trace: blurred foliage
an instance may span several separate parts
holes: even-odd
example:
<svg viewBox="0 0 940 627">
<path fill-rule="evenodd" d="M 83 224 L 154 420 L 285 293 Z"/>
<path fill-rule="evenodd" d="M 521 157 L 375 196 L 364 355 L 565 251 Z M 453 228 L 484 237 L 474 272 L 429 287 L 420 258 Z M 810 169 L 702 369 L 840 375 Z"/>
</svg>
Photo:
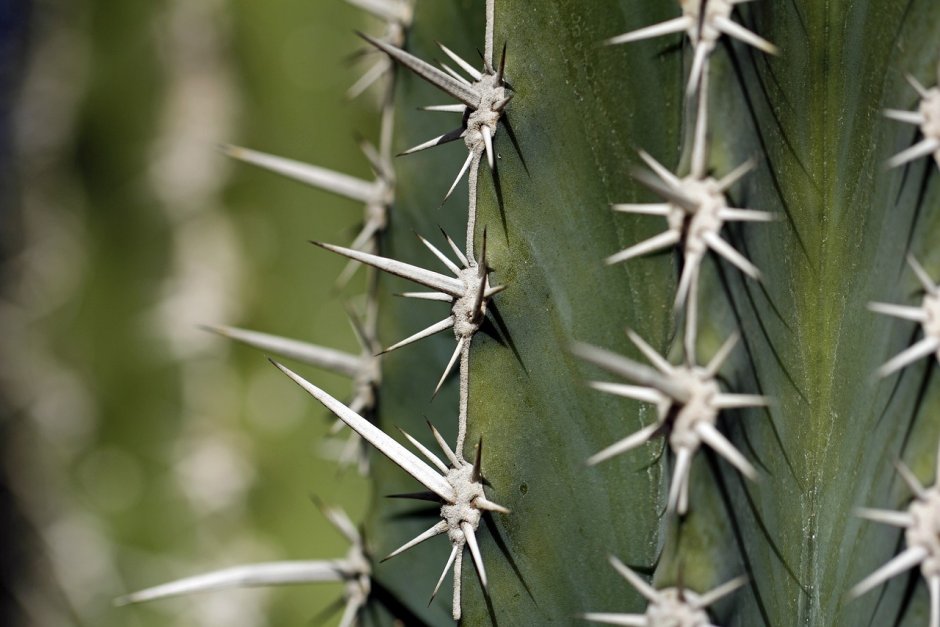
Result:
<svg viewBox="0 0 940 627">
<path fill-rule="evenodd" d="M 228 141 L 367 177 L 368 167 L 349 128 L 374 137 L 378 118 L 371 93 L 351 104 L 341 97 L 360 71 L 350 58 L 360 45 L 352 31 L 376 26 L 339 0 L 324 2 L 165 2 L 39 1 L 29 26 L 31 45 L 16 113 L 17 199 L 2 306 L 4 382 L 13 418 L 5 422 L 4 460 L 18 505 L 37 539 L 10 592 L 31 625 L 303 625 L 342 594 L 339 585 L 308 586 L 282 591 L 225 592 L 140 607 L 112 608 L 111 599 L 133 589 L 211 568 L 258 560 L 340 557 L 348 548 L 308 499 L 312 493 L 360 518 L 370 492 L 354 471 L 340 473 L 321 453 L 320 442 L 332 423 L 320 408 L 301 399 L 260 354 L 198 330 L 197 324 L 237 324 L 351 350 L 356 345 L 333 281 L 343 263 L 316 255 L 307 239 L 346 242 L 362 215 L 360 206 L 224 160 L 214 145 Z M 340 398 L 348 391 L 348 382 L 316 372 L 317 380 Z"/>
</svg>

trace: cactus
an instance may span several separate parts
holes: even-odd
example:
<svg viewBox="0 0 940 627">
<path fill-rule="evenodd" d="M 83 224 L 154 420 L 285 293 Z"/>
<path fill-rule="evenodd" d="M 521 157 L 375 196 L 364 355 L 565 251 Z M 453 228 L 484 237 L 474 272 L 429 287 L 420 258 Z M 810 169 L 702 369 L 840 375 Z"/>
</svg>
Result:
<svg viewBox="0 0 940 627">
<path fill-rule="evenodd" d="M 401 620 L 408 624 L 568 624 L 589 621 L 634 625 L 938 625 L 940 602 L 937 496 L 940 430 L 933 369 L 940 341 L 935 322 L 940 150 L 937 103 L 940 15 L 936 2 L 655 2 L 418 2 L 355 0 L 390 23 L 389 39 L 365 38 L 397 64 L 378 149 L 369 151 L 379 182 L 351 181 L 236 149 L 231 154 L 367 203 L 366 235 L 349 248 L 328 244 L 309 253 L 319 260 L 334 252 L 432 289 L 409 300 L 394 296 L 401 284 L 369 269 L 361 356 L 339 355 L 225 328 L 228 336 L 352 376 L 357 388 L 350 408 L 316 386 L 316 377 L 279 367 L 385 457 L 367 451 L 374 496 L 363 524 L 370 555 L 395 559 L 362 567 L 360 554 L 335 566 L 331 578 L 352 582 L 342 623 Z M 428 518 L 412 516 L 414 505 L 385 496 L 415 493 L 417 478 L 437 505 Z M 453 565 L 455 601 L 426 603 Z M 470 77 L 417 62 L 439 55 Z M 434 147 L 395 160 L 390 172 L 391 147 Z M 450 111 L 464 116 L 455 132 L 434 118 Z M 376 337 L 398 349 L 374 363 Z M 298 582 L 294 572 L 249 583 Z M 395 440 L 397 426 L 427 462 Z M 706 207 L 716 209 L 709 226 L 694 230 Z M 465 250 L 437 231 L 467 236 Z M 446 460 L 427 449 L 428 435 L 437 440 Z M 465 544 L 477 572 L 461 567 Z M 324 578 L 318 561 L 305 580 Z M 482 47 L 483 64 L 471 62 L 474 47 Z M 222 585 L 246 584 L 240 572 Z M 439 250 L 449 244 L 460 266 Z M 459 150 L 436 146 L 460 138 Z M 416 110 L 431 103 L 444 113 Z"/>
</svg>

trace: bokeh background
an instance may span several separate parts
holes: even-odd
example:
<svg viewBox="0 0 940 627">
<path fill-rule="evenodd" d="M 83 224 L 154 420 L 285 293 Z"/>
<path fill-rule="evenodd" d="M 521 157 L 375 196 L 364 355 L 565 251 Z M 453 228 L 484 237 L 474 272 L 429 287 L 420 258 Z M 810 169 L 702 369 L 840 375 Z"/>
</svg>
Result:
<svg viewBox="0 0 940 627">
<path fill-rule="evenodd" d="M 343 506 L 358 520 L 371 494 L 354 471 L 338 472 L 321 443 L 331 423 L 320 406 L 305 399 L 257 352 L 227 342 L 198 328 L 202 324 L 225 323 L 268 331 L 353 351 L 358 350 L 333 281 L 344 265 L 340 259 L 317 253 L 305 240 L 349 241 L 361 219 L 361 206 L 225 159 L 215 147 L 227 141 L 369 178 L 369 170 L 350 128 L 369 138 L 377 135 L 376 92 L 349 102 L 342 95 L 366 67 L 354 29 L 379 32 L 382 27 L 340 0 L 0 0 L 0 447 L 0 625 L 102 627 L 307 625 L 342 594 L 339 584 L 212 594 L 115 609 L 111 601 L 123 593 L 203 570 L 252 561 L 341 557 L 347 548 L 310 501 L 310 494 Z M 316 382 L 340 398 L 349 391 L 348 381 L 318 372 Z"/>
</svg>

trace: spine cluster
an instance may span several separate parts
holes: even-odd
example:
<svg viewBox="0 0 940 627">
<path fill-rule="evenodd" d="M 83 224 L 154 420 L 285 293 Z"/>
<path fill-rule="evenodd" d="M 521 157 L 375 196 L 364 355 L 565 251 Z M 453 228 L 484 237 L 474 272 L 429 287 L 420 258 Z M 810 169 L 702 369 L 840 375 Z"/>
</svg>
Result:
<svg viewBox="0 0 940 627">
<path fill-rule="evenodd" d="M 928 589 L 930 600 L 930 627 L 940 627 L 940 516 L 940 450 L 937 452 L 934 485 L 926 488 L 903 462 L 897 462 L 898 473 L 913 496 L 905 511 L 864 508 L 857 509 L 856 514 L 864 519 L 904 530 L 905 549 L 852 588 L 849 595 L 854 598 L 865 594 L 888 580 L 914 567 L 919 567 Z M 919 307 L 875 302 L 869 303 L 870 311 L 903 320 L 917 322 L 921 328 L 923 337 L 881 366 L 877 372 L 879 378 L 887 377 L 931 354 L 940 362 L 940 288 L 913 255 L 909 253 L 907 262 L 925 293 Z M 907 75 L 907 80 L 917 93 L 920 101 L 915 111 L 888 109 L 883 114 L 889 119 L 919 126 L 922 137 L 918 142 L 889 159 L 886 165 L 890 168 L 901 167 L 917 159 L 931 156 L 940 170 L 940 64 L 938 64 L 938 85 L 927 89 L 911 75 Z"/>
<path fill-rule="evenodd" d="M 717 374 L 737 343 L 737 335 L 730 337 L 706 365 L 700 365 L 696 354 L 699 319 L 699 289 L 702 265 L 709 251 L 757 281 L 761 272 L 719 234 L 727 222 L 767 222 L 774 219 L 772 213 L 730 206 L 726 193 L 755 166 L 748 161 L 718 179 L 708 173 L 708 121 L 711 56 L 722 34 L 772 54 L 777 48 L 731 19 L 736 0 L 679 0 L 682 16 L 612 38 L 605 43 L 616 45 L 678 32 L 686 33 L 694 54 L 686 90 L 686 105 L 694 122 L 689 173 L 675 174 L 643 150 L 639 155 L 650 169 L 636 172 L 636 179 L 662 199 L 657 203 L 612 205 L 615 211 L 665 218 L 667 230 L 608 257 L 607 264 L 615 264 L 661 250 L 678 249 L 683 263 L 673 308 L 677 324 L 684 321 L 681 362 L 672 364 L 631 329 L 628 337 L 649 362 L 650 366 L 590 345 L 576 344 L 573 351 L 585 360 L 627 380 L 628 384 L 595 381 L 592 386 L 601 391 L 652 404 L 657 408 L 657 421 L 593 455 L 587 462 L 592 465 L 630 451 L 657 437 L 667 438 L 673 459 L 667 511 L 683 516 L 690 508 L 690 479 L 695 453 L 706 444 L 748 478 L 756 481 L 757 470 L 722 433 L 717 424 L 721 410 L 767 405 L 766 397 L 722 392 Z M 610 563 L 649 603 L 645 615 L 590 613 L 584 617 L 598 623 L 644 625 L 677 624 L 704 627 L 712 624 L 704 608 L 746 583 L 744 578 L 734 579 L 701 596 L 680 587 L 657 590 L 613 556 Z"/>
</svg>

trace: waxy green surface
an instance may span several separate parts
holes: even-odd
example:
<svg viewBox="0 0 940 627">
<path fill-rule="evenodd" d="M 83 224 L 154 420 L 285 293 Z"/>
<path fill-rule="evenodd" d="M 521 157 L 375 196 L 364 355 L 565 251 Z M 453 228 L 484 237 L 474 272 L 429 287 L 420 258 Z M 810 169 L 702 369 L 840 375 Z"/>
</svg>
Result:
<svg viewBox="0 0 940 627">
<path fill-rule="evenodd" d="M 599 41 L 676 15 L 676 7 L 661 2 L 501 2 L 497 4 L 496 47 L 508 44 L 507 77 L 517 93 L 508 110 L 519 153 L 502 128 L 497 138 L 500 204 L 488 168 L 481 168 L 479 237 L 486 226 L 494 280 L 510 286 L 494 300 L 515 348 L 486 336 L 473 340 L 469 443 L 482 436 L 491 497 L 514 511 L 493 520 L 505 553 L 489 530 L 479 534 L 490 580 L 491 604 L 486 605 L 468 555 L 463 572 L 465 624 L 571 624 L 584 611 L 641 612 L 645 602 L 606 564 L 609 553 L 638 568 L 656 568 L 656 585 L 685 584 L 700 591 L 746 573 L 752 584 L 714 607 L 715 622 L 725 625 L 925 625 L 926 591 L 915 568 L 910 599 L 905 575 L 851 603 L 845 591 L 890 558 L 899 545 L 899 532 L 852 516 L 855 506 L 902 508 L 910 498 L 891 465 L 901 457 L 929 484 L 940 431 L 929 359 L 878 382 L 874 369 L 908 345 L 916 327 L 865 310 L 868 300 L 917 304 L 917 285 L 904 260 L 908 248 L 939 278 L 940 250 L 935 245 L 939 199 L 937 166 L 925 159 L 887 173 L 882 162 L 914 141 L 914 127 L 883 119 L 882 107 L 913 109 L 917 98 L 902 77 L 908 71 L 929 86 L 935 83 L 940 9 L 934 2 L 757 2 L 736 11 L 736 20 L 781 47 L 777 59 L 738 45 L 720 45 L 712 60 L 711 170 L 720 175 L 753 156 L 759 167 L 730 193 L 737 206 L 781 212 L 779 223 L 735 227 L 724 234 L 765 273 L 762 284 L 747 280 L 727 264 L 705 264 L 701 358 L 706 360 L 732 330 L 739 327 L 744 339 L 722 374 L 732 392 L 768 394 L 777 400 L 769 410 L 728 413 L 719 425 L 763 474 L 753 485 L 713 454 L 698 453 L 692 472 L 692 512 L 681 524 L 662 515 L 669 471 L 655 462 L 660 446 L 652 444 L 589 469 L 586 457 L 652 420 L 652 409 L 590 391 L 583 382 L 600 374 L 567 354 L 571 341 L 585 341 L 639 358 L 622 333 L 629 326 L 665 351 L 674 333 L 671 312 L 678 261 L 670 253 L 607 268 L 602 258 L 663 229 L 661 219 L 612 213 L 608 203 L 655 200 L 631 178 L 641 147 L 672 168 L 681 157 L 683 65 L 689 56 L 679 36 L 608 48 Z M 460 144 L 400 160 L 400 195 L 390 245 L 396 257 L 437 267 L 408 230 L 433 236 L 440 223 L 461 242 L 467 207 L 462 187 L 442 210 L 437 207 L 466 153 Z M 398 424 L 428 442 L 425 415 L 452 434 L 457 411 L 456 380 L 430 405 L 426 400 L 454 344 L 449 336 L 389 356 L 383 404 L 385 425 Z M 469 58 L 483 45 L 482 1 L 419 6 L 408 47 L 422 58 L 437 57 L 436 39 Z M 378 574 L 413 608 L 423 608 L 450 547 L 437 539 L 379 567 Z M 453 127 L 413 107 L 443 100 L 413 77 L 401 76 L 402 148 Z M 370 525 L 385 552 L 431 525 L 434 519 L 391 522 L 386 516 L 402 506 L 379 500 Z M 446 315 L 427 303 L 390 305 L 389 342 Z M 376 473 L 377 494 L 414 490 L 413 482 L 380 462 Z M 447 624 L 447 586 L 425 613 L 434 624 Z"/>
</svg>

